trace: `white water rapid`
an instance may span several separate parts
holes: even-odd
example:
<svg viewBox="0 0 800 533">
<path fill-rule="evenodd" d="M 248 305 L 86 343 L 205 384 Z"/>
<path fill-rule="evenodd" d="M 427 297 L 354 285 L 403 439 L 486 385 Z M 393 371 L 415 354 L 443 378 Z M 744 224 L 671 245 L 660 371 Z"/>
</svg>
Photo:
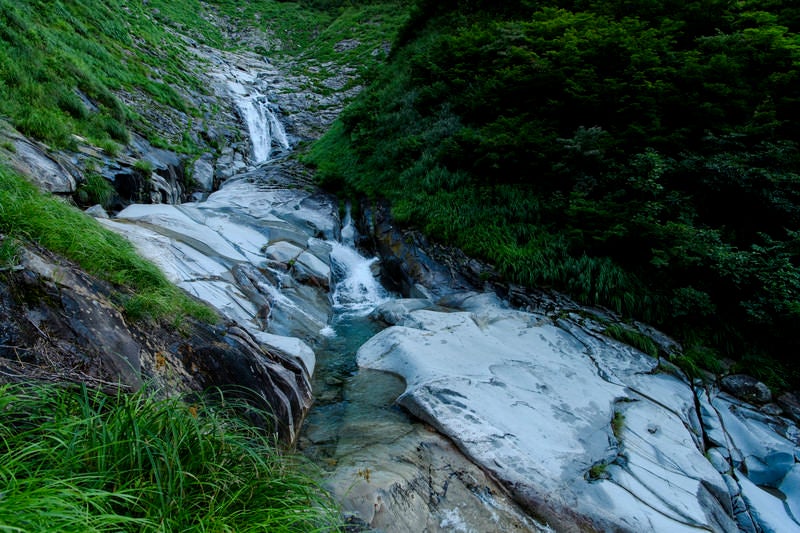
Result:
<svg viewBox="0 0 800 533">
<path fill-rule="evenodd" d="M 355 251 L 356 233 L 349 216 L 340 224 L 336 200 L 301 186 L 284 156 L 291 145 L 266 95 L 267 81 L 252 63 L 247 68 L 232 64 L 220 68 L 218 92 L 234 99 L 253 139 L 253 152 L 229 178 L 204 201 L 179 205 L 136 205 L 101 223 L 127 236 L 177 284 L 215 307 L 237 329 L 244 329 L 265 348 L 265 364 L 281 379 L 287 375 L 283 360 L 306 372 L 285 381 L 304 385 L 296 402 L 286 402 L 296 415 L 292 433 L 301 451 L 324 469 L 324 482 L 354 526 L 391 533 L 474 531 L 552 532 L 550 527 L 536 522 L 516 501 L 559 530 L 610 530 L 652 532 L 800 531 L 800 431 L 795 424 L 717 390 L 687 380 L 667 361 L 659 360 L 603 335 L 605 311 L 575 307 L 560 299 L 538 305 L 550 313 L 512 309 L 491 292 L 448 293 L 437 299 L 393 299 L 373 277 L 376 261 Z M 242 366 L 246 378 L 254 367 Z"/>
<path fill-rule="evenodd" d="M 355 230 L 350 213 L 350 207 L 348 203 L 347 212 L 341 231 L 341 242 L 330 241 L 331 251 L 330 258 L 335 285 L 332 297 L 334 311 L 339 314 L 353 314 L 366 315 L 379 305 L 389 300 L 390 296 L 374 276 L 373 269 L 378 261 L 378 257 L 366 258 L 357 251 L 354 244 Z"/>
<path fill-rule="evenodd" d="M 268 161 L 272 156 L 273 148 L 287 150 L 290 145 L 284 127 L 275 114 L 277 110 L 276 106 L 270 102 L 267 96 L 259 91 L 256 82 L 259 78 L 252 76 L 248 76 L 249 83 L 235 82 L 229 82 L 229 88 L 234 97 L 238 108 L 247 125 L 252 145 L 253 163 L 258 164 Z"/>
</svg>

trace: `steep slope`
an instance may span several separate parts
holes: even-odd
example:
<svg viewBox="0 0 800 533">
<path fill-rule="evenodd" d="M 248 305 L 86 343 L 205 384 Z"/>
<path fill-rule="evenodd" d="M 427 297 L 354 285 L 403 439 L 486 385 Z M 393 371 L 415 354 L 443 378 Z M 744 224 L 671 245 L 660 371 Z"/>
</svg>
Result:
<svg viewBox="0 0 800 533">
<path fill-rule="evenodd" d="M 543 286 L 565 291 L 584 302 L 603 306 L 663 326 L 684 341 L 686 368 L 718 368 L 719 357 L 733 357 L 777 387 L 799 382 L 788 355 L 798 351 L 797 337 L 792 333 L 800 324 L 798 257 L 800 214 L 797 112 L 799 99 L 798 10 L 788 3 L 718 2 L 560 2 L 418 2 L 389 64 L 310 154 L 324 183 L 332 189 L 390 199 L 395 220 L 492 263 L 502 278 L 529 286 Z"/>
</svg>

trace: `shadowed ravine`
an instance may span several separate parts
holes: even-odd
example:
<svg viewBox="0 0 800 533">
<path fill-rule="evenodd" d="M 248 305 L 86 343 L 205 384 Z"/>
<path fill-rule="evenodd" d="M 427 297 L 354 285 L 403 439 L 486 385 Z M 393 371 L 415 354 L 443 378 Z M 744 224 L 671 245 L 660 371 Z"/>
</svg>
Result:
<svg viewBox="0 0 800 533">
<path fill-rule="evenodd" d="M 292 400 L 290 438 L 325 471 L 325 482 L 354 526 L 390 532 L 599 530 L 640 531 L 798 531 L 800 491 L 800 434 L 793 422 L 744 403 L 712 386 L 691 383 L 672 365 L 605 336 L 604 311 L 551 302 L 541 308 L 513 309 L 493 294 L 425 287 L 436 298 L 402 299 L 384 292 L 372 274 L 378 260 L 364 257 L 353 248 L 355 229 L 347 216 L 342 224 L 335 199 L 294 182 L 285 156 L 294 139 L 292 129 L 277 126 L 281 102 L 267 82 L 281 74 L 265 63 L 232 55 L 224 60 L 215 55 L 219 88 L 239 110 L 254 143 L 246 162 L 205 200 L 181 205 L 132 205 L 104 224 L 128 236 L 143 254 L 158 263 L 177 284 L 212 305 L 293 366 L 302 365 L 312 382 L 313 406 L 306 416 Z"/>
<path fill-rule="evenodd" d="M 269 102 L 267 81 L 277 74 L 253 71 L 255 61 L 249 56 L 242 67 L 237 56 L 215 55 L 217 90 L 231 98 L 249 132 L 257 132 L 245 165 L 204 200 L 178 205 L 131 205 L 104 225 L 131 238 L 141 253 L 158 264 L 175 283 L 214 306 L 229 320 L 234 320 L 270 351 L 276 350 L 304 365 L 313 378 L 314 403 L 302 432 L 295 426 L 288 433 L 328 474 L 325 482 L 353 523 L 386 531 L 445 531 L 538 530 L 533 521 L 514 505 L 501 488 L 432 428 L 412 419 L 395 401 L 403 389 L 403 381 L 391 374 L 358 368 L 355 355 L 359 346 L 386 326 L 368 316 L 377 305 L 392 300 L 372 275 L 376 259 L 362 257 L 353 247 L 354 229 L 348 218 L 342 228 L 333 198 L 298 187 L 284 167 L 291 132 L 275 126 L 277 108 Z"/>
</svg>

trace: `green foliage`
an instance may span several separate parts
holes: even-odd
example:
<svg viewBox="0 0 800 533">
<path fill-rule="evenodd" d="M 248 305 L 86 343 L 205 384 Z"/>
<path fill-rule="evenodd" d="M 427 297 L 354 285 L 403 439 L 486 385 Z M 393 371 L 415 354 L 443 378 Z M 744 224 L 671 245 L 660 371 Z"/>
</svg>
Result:
<svg viewBox="0 0 800 533">
<path fill-rule="evenodd" d="M 656 324 L 685 340 L 729 358 L 756 352 L 786 361 L 800 346 L 790 332 L 798 328 L 800 193 L 798 134 L 800 42 L 797 32 L 797 12 L 781 2 L 616 2 L 556 0 L 545 2 L 438 2 L 418 0 L 387 65 L 376 73 L 375 82 L 343 113 L 339 123 L 313 147 L 306 160 L 319 166 L 322 183 L 340 190 L 389 198 L 397 221 L 418 226 L 432 236 L 489 261 L 509 280 L 566 291 L 582 302 L 601 305 Z"/>
<path fill-rule="evenodd" d="M 89 272 L 120 286 L 124 291 L 120 296 L 129 313 L 136 317 L 168 318 L 177 319 L 187 315 L 210 321 L 216 319 L 212 310 L 190 298 L 182 291 L 168 281 L 157 267 L 137 255 L 133 247 L 127 240 L 104 228 L 95 220 L 61 200 L 41 192 L 22 178 L 0 166 L 0 232 L 18 239 L 32 240 L 53 251 L 74 260 Z"/>
<path fill-rule="evenodd" d="M 259 48 L 259 53 L 296 56 L 298 68 L 321 91 L 330 91 L 323 82 L 347 66 L 351 74 L 356 68 L 362 77 L 385 58 L 384 49 L 408 13 L 403 0 L 278 2 L 273 0 L 236 1 L 230 0 L 152 0 L 145 2 L 82 0 L 47 2 L 39 0 L 0 0 L 0 115 L 6 115 L 19 130 L 56 148 L 72 148 L 74 133 L 111 152 L 115 143 L 128 144 L 130 128 L 150 137 L 157 134 L 144 116 L 136 116 L 117 98 L 121 90 L 136 96 L 145 92 L 156 104 L 201 118 L 207 110 L 196 109 L 180 95 L 186 91 L 203 94 L 210 89 L 194 76 L 186 58 L 192 56 L 182 35 L 217 48 L 239 48 L 242 43 L 228 42 L 221 30 L 221 17 L 234 26 L 261 29 L 268 38 Z M 185 135 L 183 139 L 164 139 L 162 146 L 194 155 L 198 150 L 195 141 Z M 347 39 L 358 40 L 358 47 L 335 51 L 335 43 Z M 358 76 L 349 76 L 351 86 L 360 83 Z"/>
<path fill-rule="evenodd" d="M 625 415 L 620 411 L 615 410 L 611 423 L 612 432 L 615 437 L 619 439 L 624 428 L 625 420 Z"/>
<path fill-rule="evenodd" d="M 654 341 L 648 336 L 630 327 L 618 324 L 612 324 L 607 327 L 603 333 L 608 336 L 634 347 L 652 357 L 658 357 L 658 348 Z"/>
<path fill-rule="evenodd" d="M 111 396 L 85 388 L 73 389 L 48 385 L 4 385 L 0 387 L 0 479 L 4 489 L 0 498 L 0 528 L 11 531 L 146 531 L 328 531 L 336 528 L 338 519 L 329 498 L 310 476 L 307 465 L 275 448 L 265 434 L 242 419 L 242 413 L 255 414 L 253 408 L 220 395 L 203 400 L 159 399 L 145 392 Z"/>
<path fill-rule="evenodd" d="M 77 201 L 85 206 L 90 206 L 99 204 L 105 208 L 108 208 L 116 193 L 114 187 L 104 178 L 100 175 L 95 173 L 91 173 L 87 175 L 85 183 L 78 187 L 76 194 Z"/>
<path fill-rule="evenodd" d="M 716 373 L 722 372 L 722 366 L 716 351 L 703 345 L 690 345 L 683 352 L 674 356 L 671 360 L 686 373 L 689 377 L 694 379 L 703 377 L 703 370 L 707 370 Z M 754 373 L 756 369 L 748 369 L 749 372 Z M 785 387 L 786 382 L 782 383 Z"/>
</svg>

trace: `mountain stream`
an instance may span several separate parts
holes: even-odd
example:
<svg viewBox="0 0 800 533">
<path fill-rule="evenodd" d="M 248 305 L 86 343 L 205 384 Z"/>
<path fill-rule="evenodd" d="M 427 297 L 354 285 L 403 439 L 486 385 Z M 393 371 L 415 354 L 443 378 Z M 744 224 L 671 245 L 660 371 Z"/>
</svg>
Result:
<svg viewBox="0 0 800 533">
<path fill-rule="evenodd" d="M 312 378 L 315 401 L 302 426 L 289 432 L 301 451 L 324 470 L 324 481 L 354 528 L 391 532 L 552 531 L 521 509 L 533 509 L 557 530 L 683 531 L 800 531 L 800 431 L 787 419 L 769 415 L 714 388 L 691 383 L 674 367 L 605 336 L 604 312 L 573 307 L 554 313 L 514 310 L 492 294 L 467 293 L 438 301 L 397 299 L 382 288 L 373 275 L 377 259 L 363 257 L 353 246 L 355 230 L 347 215 L 342 225 L 336 200 L 292 182 L 284 164 L 294 138 L 281 125 L 266 79 L 280 76 L 249 58 L 248 68 L 217 61 L 217 91 L 232 100 L 252 137 L 246 165 L 205 200 L 178 205 L 131 205 L 103 224 L 127 236 L 143 255 L 157 263 L 175 283 L 214 306 L 228 320 L 237 322 L 262 343 L 299 360 Z"/>
</svg>

